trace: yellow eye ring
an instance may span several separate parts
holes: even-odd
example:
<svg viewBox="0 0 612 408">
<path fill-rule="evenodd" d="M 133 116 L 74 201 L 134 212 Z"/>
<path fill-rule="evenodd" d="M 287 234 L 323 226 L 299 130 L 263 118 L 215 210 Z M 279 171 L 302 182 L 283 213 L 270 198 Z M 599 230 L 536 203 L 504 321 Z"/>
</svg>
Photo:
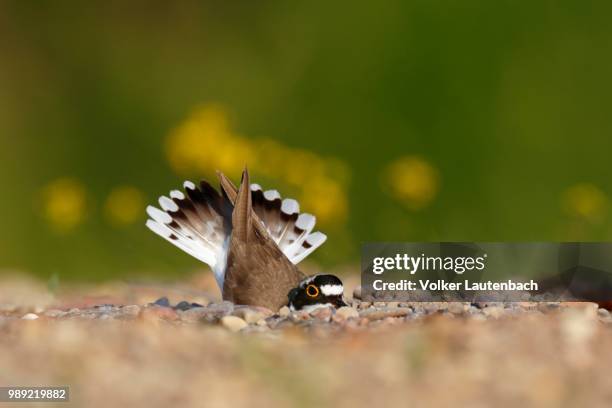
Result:
<svg viewBox="0 0 612 408">
<path fill-rule="evenodd" d="M 313 298 L 318 296 L 319 294 L 319 290 L 315 285 L 311 284 L 306 287 L 306 293 L 309 297 Z"/>
</svg>

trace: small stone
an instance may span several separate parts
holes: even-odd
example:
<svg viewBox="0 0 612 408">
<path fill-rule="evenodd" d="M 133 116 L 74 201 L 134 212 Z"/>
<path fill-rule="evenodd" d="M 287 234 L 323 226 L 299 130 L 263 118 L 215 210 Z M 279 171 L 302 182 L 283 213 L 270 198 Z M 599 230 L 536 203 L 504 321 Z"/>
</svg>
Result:
<svg viewBox="0 0 612 408">
<path fill-rule="evenodd" d="M 232 314 L 235 306 L 230 302 L 225 301 L 220 303 L 211 304 L 205 307 L 196 307 L 183 311 L 179 311 L 182 320 L 191 322 L 202 321 L 212 323 L 216 322 L 225 316 Z"/>
<path fill-rule="evenodd" d="M 518 302 L 517 305 L 518 306 L 523 309 L 527 309 L 527 310 L 536 308 L 537 306 L 537 302 L 524 301 L 522 302 Z"/>
<path fill-rule="evenodd" d="M 50 309 L 46 311 L 43 314 L 48 317 L 59 317 L 66 313 L 58 309 Z"/>
<path fill-rule="evenodd" d="M 0 304 L 0 312 L 13 312 L 17 310 L 17 306 L 13 304 Z"/>
<path fill-rule="evenodd" d="M 331 307 L 320 307 L 311 312 L 310 315 L 315 318 L 319 320 L 329 321 L 331 317 L 333 312 Z"/>
<path fill-rule="evenodd" d="M 389 325 L 393 325 L 398 323 L 398 319 L 393 317 L 387 317 L 382 320 L 382 322 L 385 324 Z"/>
<path fill-rule="evenodd" d="M 274 318 L 272 319 L 267 321 L 268 323 L 268 327 L 275 330 L 279 330 L 294 327 L 294 323 L 289 319 L 281 318 Z"/>
<path fill-rule="evenodd" d="M 399 307 L 399 302 L 393 301 L 392 302 L 388 302 L 386 303 L 386 307 L 391 308 L 395 308 Z"/>
<path fill-rule="evenodd" d="M 409 308 L 390 308 L 388 309 L 378 309 L 368 310 L 360 312 L 360 316 L 369 320 L 380 320 L 389 317 L 400 317 L 408 315 L 412 313 L 412 310 Z"/>
<path fill-rule="evenodd" d="M 464 304 L 457 302 L 453 302 L 448 305 L 448 311 L 453 314 L 461 314 L 466 310 L 464 306 Z"/>
<path fill-rule="evenodd" d="M 252 326 L 247 326 L 243 329 L 241 329 L 241 333 L 254 334 L 269 333 L 269 330 L 267 326 L 259 326 L 256 325 Z"/>
<path fill-rule="evenodd" d="M 170 307 L 170 303 L 168 298 L 166 297 L 162 297 L 158 299 L 152 304 L 163 307 Z"/>
<path fill-rule="evenodd" d="M 125 314 L 131 316 L 135 316 L 139 315 L 140 311 L 140 306 L 136 305 L 127 305 L 123 307 L 122 306 L 121 311 Z"/>
<path fill-rule="evenodd" d="M 220 321 L 222 326 L 233 332 L 237 332 L 244 328 L 248 326 L 248 323 L 242 319 L 236 316 L 223 316 Z"/>
<path fill-rule="evenodd" d="M 359 312 L 355 309 L 351 307 L 341 307 L 336 311 L 336 315 L 342 316 L 346 319 L 353 318 L 358 318 L 359 316 Z"/>
<path fill-rule="evenodd" d="M 271 310 L 263 307 L 249 306 L 241 306 L 234 309 L 233 315 L 241 318 L 251 325 L 270 316 L 273 314 Z"/>
<path fill-rule="evenodd" d="M 22 317 L 23 320 L 35 320 L 39 318 L 40 317 L 36 314 L 32 313 L 28 313 L 23 316 Z"/>
<path fill-rule="evenodd" d="M 306 320 L 310 320 L 311 316 L 309 312 L 302 310 L 297 310 L 299 311 L 292 312 L 289 316 L 290 320 L 294 322 L 300 322 Z"/>
<path fill-rule="evenodd" d="M 362 289 L 361 285 L 360 285 L 356 287 L 353 292 L 353 298 L 361 300 L 362 298 Z"/>
<path fill-rule="evenodd" d="M 256 322 L 257 327 L 258 326 L 263 326 L 267 327 L 268 325 L 266 320 L 264 319 L 262 319 Z"/>
<path fill-rule="evenodd" d="M 558 302 L 541 302 L 543 303 L 538 303 L 537 308 L 540 311 L 544 313 L 559 309 L 560 307 L 560 303 Z"/>
<path fill-rule="evenodd" d="M 377 308 L 382 308 L 386 307 L 386 302 L 378 301 L 373 303 L 373 306 Z"/>
<path fill-rule="evenodd" d="M 143 309 L 140 315 L 142 319 L 147 320 L 153 321 L 158 320 L 166 320 L 170 321 L 178 319 L 178 314 L 172 309 L 167 307 L 157 306 L 153 306 L 151 307 L 147 307 Z"/>
<path fill-rule="evenodd" d="M 184 311 L 189 309 L 193 307 L 191 305 L 189 302 L 185 301 L 182 301 L 178 303 L 174 308 L 178 310 Z"/>
<path fill-rule="evenodd" d="M 503 315 L 503 308 L 498 306 L 490 306 L 483 309 L 483 312 L 486 316 L 491 317 L 496 319 Z"/>
<path fill-rule="evenodd" d="M 560 324 L 561 333 L 572 348 L 573 353 L 587 352 L 590 353 L 588 346 L 590 340 L 595 336 L 596 332 L 597 313 L 595 309 L 591 307 L 571 307 L 562 309 L 561 318 L 561 326 Z M 575 355 L 570 357 L 575 358 Z"/>
<path fill-rule="evenodd" d="M 288 316 L 291 312 L 289 308 L 286 306 L 284 306 L 280 308 L 278 314 L 280 315 L 278 316 L 284 317 Z"/>
<path fill-rule="evenodd" d="M 601 308 L 597 311 L 599 317 L 601 318 L 605 318 L 610 317 L 610 313 L 607 309 Z"/>
<path fill-rule="evenodd" d="M 590 309 L 598 310 L 599 309 L 599 305 L 597 303 L 591 302 L 574 301 L 570 301 L 568 302 L 564 302 L 559 305 L 565 308 Z"/>
</svg>

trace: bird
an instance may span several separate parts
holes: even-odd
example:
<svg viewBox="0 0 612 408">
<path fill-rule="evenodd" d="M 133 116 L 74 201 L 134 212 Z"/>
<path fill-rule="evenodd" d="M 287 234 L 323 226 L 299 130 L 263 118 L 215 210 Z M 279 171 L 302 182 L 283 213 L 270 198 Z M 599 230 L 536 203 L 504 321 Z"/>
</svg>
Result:
<svg viewBox="0 0 612 408">
<path fill-rule="evenodd" d="M 236 304 L 266 307 L 274 311 L 286 305 L 292 310 L 311 311 L 320 307 L 345 307 L 342 282 L 336 275 L 324 274 L 306 276 L 296 265 L 326 242 L 327 236 L 320 232 L 312 232 L 317 220 L 312 214 L 300 213 L 299 202 L 290 198 L 282 199 L 277 190 L 264 191 L 259 184 L 250 184 L 248 170 L 245 166 L 238 189 L 222 172 L 217 171 L 220 187 L 219 192 L 204 179 L 197 185 L 189 180 L 183 183 L 183 191 L 173 190 L 166 196 L 159 197 L 159 208 L 149 205 L 146 210 L 149 217 L 145 225 L 155 233 L 190 255 L 207 264 L 211 269 L 223 298 Z"/>
</svg>

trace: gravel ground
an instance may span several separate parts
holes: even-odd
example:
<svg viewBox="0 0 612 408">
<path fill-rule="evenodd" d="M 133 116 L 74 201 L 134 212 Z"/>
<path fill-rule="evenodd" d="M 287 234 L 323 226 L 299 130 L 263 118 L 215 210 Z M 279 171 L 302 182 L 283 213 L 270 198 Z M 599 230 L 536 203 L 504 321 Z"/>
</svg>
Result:
<svg viewBox="0 0 612 408">
<path fill-rule="evenodd" d="M 612 362 L 612 317 L 608 311 L 590 303 L 437 303 L 363 302 L 356 298 L 348 300 L 350 306 L 336 310 L 324 308 L 310 313 L 237 306 L 185 287 L 163 286 L 108 286 L 86 289 L 76 288 L 70 293 L 52 296 L 36 282 L 20 281 L 0 285 L 0 385 L 71 385 L 72 405 L 93 407 L 124 406 L 195 406 L 217 407 L 325 406 L 348 407 L 390 404 L 417 406 L 461 405 L 496 406 L 612 406 L 612 380 L 606 371 Z M 164 291 L 172 293 L 171 300 L 163 296 Z"/>
</svg>

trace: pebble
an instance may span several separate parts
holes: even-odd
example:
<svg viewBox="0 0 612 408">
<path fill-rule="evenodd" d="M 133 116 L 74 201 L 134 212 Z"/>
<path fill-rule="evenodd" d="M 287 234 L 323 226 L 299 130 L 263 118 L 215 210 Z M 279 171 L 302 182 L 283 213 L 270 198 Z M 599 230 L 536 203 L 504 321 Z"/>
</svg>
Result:
<svg viewBox="0 0 612 408">
<path fill-rule="evenodd" d="M 170 303 L 168 298 L 166 297 L 162 297 L 158 299 L 152 304 L 163 307 L 170 307 Z"/>
<path fill-rule="evenodd" d="M 196 307 L 183 311 L 179 311 L 181 319 L 188 322 L 201 321 L 212 323 L 217 321 L 223 317 L 231 315 L 234 309 L 234 305 L 230 302 L 225 301 L 220 303 L 212 303 L 205 307 Z"/>
<path fill-rule="evenodd" d="M 256 333 L 269 333 L 269 330 L 267 326 L 259 326 L 256 325 L 252 326 L 246 326 L 242 329 L 241 330 L 242 333 L 249 333 L 247 334 Z"/>
<path fill-rule="evenodd" d="M 353 318 L 358 318 L 359 316 L 359 312 L 355 309 L 351 307 L 340 307 L 336 312 L 336 316 L 341 316 L 346 319 Z"/>
<path fill-rule="evenodd" d="M 102 313 L 106 312 L 110 312 L 114 309 L 117 308 L 112 305 L 104 304 L 106 305 L 98 305 L 94 306 L 94 309 L 98 312 Z"/>
<path fill-rule="evenodd" d="M 483 309 L 483 312 L 486 316 L 491 317 L 496 319 L 500 317 L 503 313 L 504 308 L 497 306 L 490 306 Z"/>
<path fill-rule="evenodd" d="M 311 317 L 310 313 L 306 311 L 302 310 L 297 310 L 299 311 L 292 312 L 289 316 L 290 320 L 294 322 L 299 322 L 307 320 L 309 320 Z"/>
<path fill-rule="evenodd" d="M 13 304 L 0 304 L 0 312 L 13 312 L 17 310 L 17 306 Z"/>
<path fill-rule="evenodd" d="M 244 328 L 248 326 L 247 322 L 239 317 L 229 315 L 231 316 L 225 316 L 220 319 L 221 325 L 229 330 L 233 332 L 237 332 Z"/>
<path fill-rule="evenodd" d="M 590 330 L 589 326 L 580 319 L 607 325 L 612 323 L 612 314 L 608 310 L 598 307 L 595 303 L 581 302 L 516 302 L 512 303 L 488 302 L 388 302 L 378 301 L 374 303 L 354 299 L 350 302 L 353 306 L 346 306 L 338 309 L 328 308 L 320 308 L 311 312 L 301 311 L 291 311 L 286 305 L 276 313 L 266 308 L 253 306 L 235 305 L 226 301 L 203 306 L 183 301 L 172 307 L 167 298 L 160 298 L 156 302 L 145 305 L 126 305 L 122 306 L 106 304 L 83 308 L 73 308 L 67 311 L 58 309 L 43 310 L 39 313 L 31 313 L 34 309 L 17 309 L 7 318 L 33 320 L 42 316 L 55 319 L 86 320 L 130 320 L 138 317 L 152 322 L 171 321 L 180 321 L 184 323 L 196 323 L 200 322 L 217 324 L 232 331 L 255 332 L 296 328 L 311 331 L 326 331 L 330 333 L 341 330 L 360 331 L 367 327 L 382 327 L 387 325 L 410 324 L 433 314 L 449 320 L 458 316 L 465 316 L 475 320 L 497 319 L 504 316 L 514 317 L 529 313 L 533 315 L 552 311 L 556 311 L 567 318 L 564 326 L 571 339 L 580 337 L 580 333 Z M 578 316 L 574 320 L 572 312 Z"/>
<path fill-rule="evenodd" d="M 362 288 L 359 284 L 353 291 L 353 298 L 361 300 L 362 298 Z"/>
<path fill-rule="evenodd" d="M 553 310 L 557 310 L 560 308 L 560 304 L 557 302 L 543 302 L 538 304 L 537 309 L 540 311 L 545 313 Z"/>
<path fill-rule="evenodd" d="M 46 311 L 43 314 L 48 317 L 59 317 L 65 314 L 67 314 L 63 311 L 58 309 L 50 309 Z"/>
<path fill-rule="evenodd" d="M 274 316 L 267 319 L 266 318 L 266 323 L 269 328 L 274 329 L 280 329 L 294 326 L 294 322 L 293 322 L 289 319 L 285 317 L 280 317 Z"/>
<path fill-rule="evenodd" d="M 448 311 L 453 314 L 462 314 L 466 309 L 465 305 L 462 303 L 457 302 L 453 302 L 448 305 Z"/>
<path fill-rule="evenodd" d="M 310 313 L 310 316 L 314 317 L 314 318 L 319 320 L 328 321 L 330 320 L 333 313 L 333 309 L 330 307 L 322 307 L 316 309 Z"/>
<path fill-rule="evenodd" d="M 178 310 L 184 311 L 189 309 L 193 307 L 191 305 L 189 302 L 185 301 L 181 301 L 174 307 L 177 311 Z"/>
<path fill-rule="evenodd" d="M 156 321 L 161 320 L 173 321 L 179 318 L 177 312 L 172 309 L 167 307 L 157 306 L 145 307 L 140 314 L 140 317 L 144 320 Z"/>
<path fill-rule="evenodd" d="M 287 306 L 282 306 L 284 307 L 281 307 L 278 313 L 281 317 L 285 317 L 290 315 L 291 311 L 290 310 Z"/>
<path fill-rule="evenodd" d="M 239 306 L 234 309 L 233 315 L 241 318 L 249 324 L 253 324 L 270 316 L 273 314 L 271 310 L 263 307 Z"/>
<path fill-rule="evenodd" d="M 409 308 L 385 308 L 379 309 L 368 310 L 360 312 L 360 316 L 369 320 L 379 320 L 384 319 L 388 317 L 400 317 L 405 316 L 412 313 L 412 310 Z"/>
<path fill-rule="evenodd" d="M 122 313 L 123 313 L 129 316 L 138 316 L 140 313 L 140 306 L 136 305 L 127 305 L 122 308 L 121 309 Z"/>
</svg>

